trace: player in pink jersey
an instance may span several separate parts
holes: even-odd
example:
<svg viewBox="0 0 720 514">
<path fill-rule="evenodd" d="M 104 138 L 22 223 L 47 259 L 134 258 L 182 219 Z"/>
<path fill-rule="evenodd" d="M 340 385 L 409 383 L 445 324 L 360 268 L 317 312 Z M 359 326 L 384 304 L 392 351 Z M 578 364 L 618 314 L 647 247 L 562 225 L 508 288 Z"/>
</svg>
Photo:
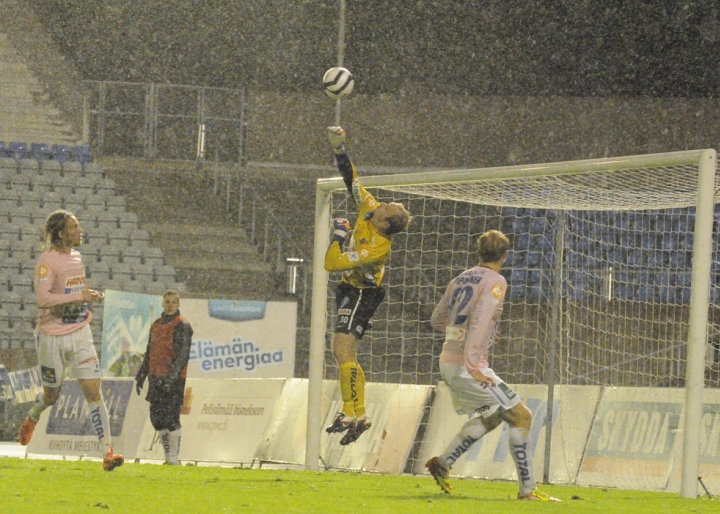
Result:
<svg viewBox="0 0 720 514">
<path fill-rule="evenodd" d="M 440 372 L 451 393 L 454 408 L 458 414 L 471 416 L 442 454 L 427 461 L 426 466 L 444 492 L 451 493 L 448 478 L 451 467 L 473 444 L 504 421 L 508 423 L 510 451 L 516 467 L 519 485 L 518 499 L 542 501 L 560 501 L 537 489 L 534 477 L 530 431 L 532 424 L 532 414 L 519 397 L 489 366 L 488 356 L 496 335 L 496 327 L 501 315 L 503 302 L 507 287 L 506 279 L 499 272 L 507 256 L 510 240 L 498 230 L 491 230 L 478 237 L 479 265 L 465 271 L 451 281 L 432 315 L 431 324 L 437 330 L 445 333 L 445 340 L 440 358 Z"/>
<path fill-rule="evenodd" d="M 89 417 L 101 444 L 105 446 L 103 469 L 110 471 L 124 463 L 123 457 L 113 452 L 108 412 L 101 393 L 101 376 L 98 356 L 95 349 L 89 324 L 92 314 L 88 304 L 102 301 L 105 295 L 101 292 L 89 289 L 85 282 L 85 271 L 80 254 L 75 248 L 82 244 L 83 232 L 75 216 L 66 210 L 57 210 L 48 217 L 43 231 L 44 251 L 39 258 L 35 269 L 34 284 L 36 300 L 39 312 L 36 336 L 38 361 L 43 387 L 19 431 L 18 441 L 23 445 L 28 444 L 42 412 L 57 402 L 66 373 L 70 371 L 76 379 L 87 403 Z"/>
</svg>

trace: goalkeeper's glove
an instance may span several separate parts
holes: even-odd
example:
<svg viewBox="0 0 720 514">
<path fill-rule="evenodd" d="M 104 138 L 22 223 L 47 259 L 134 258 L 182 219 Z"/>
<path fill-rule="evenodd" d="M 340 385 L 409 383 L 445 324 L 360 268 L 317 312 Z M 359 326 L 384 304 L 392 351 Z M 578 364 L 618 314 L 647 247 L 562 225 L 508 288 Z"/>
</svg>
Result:
<svg viewBox="0 0 720 514">
<path fill-rule="evenodd" d="M 341 247 L 344 243 L 348 233 L 351 227 L 350 222 L 346 219 L 338 218 L 333 220 L 333 227 L 334 231 L 331 243 L 337 241 Z"/>
<path fill-rule="evenodd" d="M 335 154 L 340 154 L 345 152 L 344 145 L 346 138 L 346 133 L 341 127 L 337 126 L 332 126 L 327 128 L 329 140 Z"/>
</svg>

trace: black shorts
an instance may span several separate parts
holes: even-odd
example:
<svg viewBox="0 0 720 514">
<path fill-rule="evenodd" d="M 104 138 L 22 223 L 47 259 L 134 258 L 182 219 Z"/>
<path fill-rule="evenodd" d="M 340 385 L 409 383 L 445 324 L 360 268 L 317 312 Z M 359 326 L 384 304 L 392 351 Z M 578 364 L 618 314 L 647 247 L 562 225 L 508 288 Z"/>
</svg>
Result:
<svg viewBox="0 0 720 514">
<path fill-rule="evenodd" d="M 385 296 L 385 290 L 379 287 L 359 289 L 343 282 L 336 288 L 337 322 L 335 333 L 353 334 L 358 340 L 362 338 L 366 330 L 372 327 L 372 317 Z"/>
</svg>

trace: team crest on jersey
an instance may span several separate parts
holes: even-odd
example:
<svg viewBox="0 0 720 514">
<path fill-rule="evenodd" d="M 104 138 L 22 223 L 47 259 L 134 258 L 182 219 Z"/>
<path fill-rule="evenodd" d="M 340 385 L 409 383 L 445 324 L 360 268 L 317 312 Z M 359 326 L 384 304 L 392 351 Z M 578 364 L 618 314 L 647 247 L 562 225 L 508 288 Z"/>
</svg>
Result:
<svg viewBox="0 0 720 514">
<path fill-rule="evenodd" d="M 499 285 L 495 285 L 492 289 L 492 294 L 494 298 L 499 299 L 502 297 L 504 293 L 503 288 Z"/>
<path fill-rule="evenodd" d="M 349 252 L 348 255 L 349 260 L 353 262 L 355 262 L 359 261 L 359 257 L 357 252 Z"/>
<path fill-rule="evenodd" d="M 49 271 L 47 266 L 43 264 L 38 267 L 36 273 L 39 278 L 43 278 L 46 277 Z"/>
</svg>

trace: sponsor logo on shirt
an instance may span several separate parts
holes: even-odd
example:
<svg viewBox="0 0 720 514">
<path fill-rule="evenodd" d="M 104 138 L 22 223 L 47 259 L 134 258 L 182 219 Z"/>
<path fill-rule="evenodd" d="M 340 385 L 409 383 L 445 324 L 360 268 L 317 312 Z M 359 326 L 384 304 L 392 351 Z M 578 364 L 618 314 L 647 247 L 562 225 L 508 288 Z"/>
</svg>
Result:
<svg viewBox="0 0 720 514">
<path fill-rule="evenodd" d="M 73 277 L 68 277 L 65 284 L 64 293 L 68 294 L 81 291 L 85 286 L 85 276 L 75 276 Z"/>
<path fill-rule="evenodd" d="M 36 275 L 40 278 L 46 277 L 49 271 L 47 266 L 43 264 L 38 267 L 36 271 Z"/>
<path fill-rule="evenodd" d="M 361 249 L 360 255 L 363 257 L 367 257 L 369 254 L 368 250 L 364 249 L 362 251 Z"/>
<path fill-rule="evenodd" d="M 353 312 L 349 309 L 339 309 L 338 312 L 339 315 L 349 315 Z"/>
</svg>

